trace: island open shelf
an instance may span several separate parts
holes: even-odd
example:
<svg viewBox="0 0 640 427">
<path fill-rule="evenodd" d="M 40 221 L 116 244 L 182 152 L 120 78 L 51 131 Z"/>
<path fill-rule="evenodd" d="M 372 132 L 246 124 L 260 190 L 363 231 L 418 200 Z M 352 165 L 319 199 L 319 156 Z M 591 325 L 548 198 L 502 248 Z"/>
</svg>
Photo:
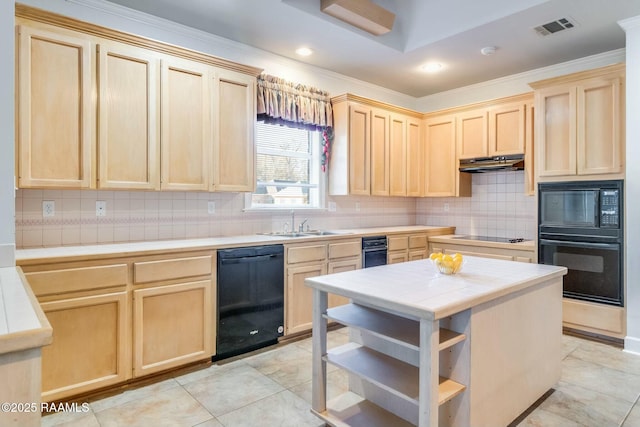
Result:
<svg viewBox="0 0 640 427">
<path fill-rule="evenodd" d="M 551 388 L 560 378 L 562 319 L 562 277 L 566 272 L 566 268 L 471 257 L 467 257 L 464 273 L 453 276 L 436 275 L 429 261 L 416 261 L 309 278 L 305 281 L 314 291 L 312 411 L 330 425 L 343 426 L 403 425 L 460 427 L 474 425 L 506 426 Z M 327 362 L 349 372 L 349 392 L 327 402 Z M 329 320 L 349 327 L 350 343 L 327 350 L 326 333 Z M 329 293 L 350 298 L 352 303 L 331 309 L 327 307 Z"/>
</svg>

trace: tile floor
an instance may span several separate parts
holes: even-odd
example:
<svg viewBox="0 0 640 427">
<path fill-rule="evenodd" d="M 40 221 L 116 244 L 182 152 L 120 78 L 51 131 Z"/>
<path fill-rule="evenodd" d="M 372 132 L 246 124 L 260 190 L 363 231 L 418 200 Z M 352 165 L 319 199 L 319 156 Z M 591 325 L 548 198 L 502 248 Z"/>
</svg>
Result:
<svg viewBox="0 0 640 427">
<path fill-rule="evenodd" d="M 311 387 L 311 339 L 307 338 L 226 363 L 213 365 L 207 368 L 147 386 L 129 390 L 114 396 L 90 402 L 90 410 L 85 413 L 59 413 L 43 417 L 42 426 L 165 426 L 206 427 L 279 426 L 284 427 L 323 426 L 322 422 L 310 413 Z M 564 355 L 562 377 L 554 391 L 520 422 L 518 426 L 568 427 L 576 426 L 611 427 L 616 426 L 631 427 L 640 425 L 640 356 L 629 354 L 614 346 L 566 335 L 563 337 Z M 328 365 L 329 398 L 347 389 L 346 374 Z M 348 331 L 344 328 L 329 332 L 329 347 L 348 342 Z"/>
</svg>

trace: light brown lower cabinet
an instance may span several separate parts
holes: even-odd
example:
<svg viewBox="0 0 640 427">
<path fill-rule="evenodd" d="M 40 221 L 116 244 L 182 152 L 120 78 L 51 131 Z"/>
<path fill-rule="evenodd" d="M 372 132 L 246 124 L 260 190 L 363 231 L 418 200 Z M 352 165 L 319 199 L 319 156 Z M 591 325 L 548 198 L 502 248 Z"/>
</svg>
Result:
<svg viewBox="0 0 640 427">
<path fill-rule="evenodd" d="M 187 251 L 155 255 L 68 262 L 49 262 L 43 259 L 41 264 L 22 265 L 25 275 L 53 329 L 53 343 L 42 348 L 42 401 L 51 401 L 63 399 L 122 383 L 135 378 L 210 358 L 214 353 L 215 260 L 214 251 Z"/>
<path fill-rule="evenodd" d="M 362 265 L 361 250 L 361 238 L 349 239 L 327 242 L 315 242 L 291 244 L 286 246 L 286 292 L 285 335 L 309 331 L 312 326 L 312 314 L 313 294 L 312 289 L 305 285 L 305 278 L 359 269 Z M 348 299 L 335 295 L 329 294 L 329 306 L 334 307 L 348 303 Z"/>
<path fill-rule="evenodd" d="M 406 234 L 404 235 L 394 235 L 388 237 L 388 244 L 387 263 L 392 264 L 423 259 L 428 258 L 427 249 L 427 234 Z"/>
<path fill-rule="evenodd" d="M 128 328 L 127 291 L 71 298 L 41 303 L 41 306 L 53 329 L 53 343 L 42 348 L 42 401 L 50 401 L 108 386 L 125 381 L 131 377 L 131 349 Z"/>
<path fill-rule="evenodd" d="M 153 287 L 133 291 L 133 295 L 134 377 L 146 375 L 211 357 L 212 316 L 211 297 L 212 280 L 203 280 L 194 282 Z"/>
<path fill-rule="evenodd" d="M 535 253 L 533 248 L 513 249 L 490 247 L 443 243 L 437 242 L 429 243 L 430 253 L 439 252 L 449 254 L 459 253 L 464 256 L 466 255 L 480 257 L 514 261 L 531 263 L 535 263 Z"/>
</svg>

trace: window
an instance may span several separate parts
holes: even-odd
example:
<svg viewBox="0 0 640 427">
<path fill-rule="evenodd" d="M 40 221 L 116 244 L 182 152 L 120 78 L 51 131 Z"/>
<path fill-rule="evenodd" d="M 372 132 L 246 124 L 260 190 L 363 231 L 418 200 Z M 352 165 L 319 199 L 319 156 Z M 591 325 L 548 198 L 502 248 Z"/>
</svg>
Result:
<svg viewBox="0 0 640 427">
<path fill-rule="evenodd" d="M 320 163 L 320 149 L 321 132 L 305 130 L 273 124 L 258 122 L 256 126 L 256 144 L 257 150 L 256 169 L 257 183 L 256 192 L 251 195 L 251 208 L 321 208 Z"/>
</svg>

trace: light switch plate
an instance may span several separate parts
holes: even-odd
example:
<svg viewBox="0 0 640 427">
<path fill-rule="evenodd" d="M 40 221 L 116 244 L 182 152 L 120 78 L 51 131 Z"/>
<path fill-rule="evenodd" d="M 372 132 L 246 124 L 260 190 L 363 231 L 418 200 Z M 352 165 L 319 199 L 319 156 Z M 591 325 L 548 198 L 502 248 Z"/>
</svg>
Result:
<svg viewBox="0 0 640 427">
<path fill-rule="evenodd" d="M 336 203 L 334 202 L 328 202 L 328 211 L 333 212 L 337 211 L 336 210 Z"/>
<path fill-rule="evenodd" d="M 53 201 L 43 201 L 42 204 L 42 213 L 43 217 L 54 217 L 55 215 L 55 202 Z"/>
<path fill-rule="evenodd" d="M 207 206 L 207 210 L 209 215 L 215 214 L 215 201 L 208 201 Z"/>
</svg>

